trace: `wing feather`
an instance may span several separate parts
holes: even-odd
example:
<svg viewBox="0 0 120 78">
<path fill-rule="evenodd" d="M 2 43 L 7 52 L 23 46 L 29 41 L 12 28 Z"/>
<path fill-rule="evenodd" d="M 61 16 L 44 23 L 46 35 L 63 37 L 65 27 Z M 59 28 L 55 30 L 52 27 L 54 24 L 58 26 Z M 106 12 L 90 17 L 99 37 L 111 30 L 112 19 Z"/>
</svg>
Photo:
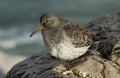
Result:
<svg viewBox="0 0 120 78">
<path fill-rule="evenodd" d="M 93 41 L 92 42 L 92 37 L 90 32 L 89 32 L 84 28 L 81 26 L 80 26 L 76 23 L 69 21 L 70 22 L 64 21 L 66 22 L 63 26 L 64 31 L 65 30 L 67 36 L 70 37 L 71 40 L 73 45 L 75 45 L 77 47 L 82 47 L 91 45 Z"/>
</svg>

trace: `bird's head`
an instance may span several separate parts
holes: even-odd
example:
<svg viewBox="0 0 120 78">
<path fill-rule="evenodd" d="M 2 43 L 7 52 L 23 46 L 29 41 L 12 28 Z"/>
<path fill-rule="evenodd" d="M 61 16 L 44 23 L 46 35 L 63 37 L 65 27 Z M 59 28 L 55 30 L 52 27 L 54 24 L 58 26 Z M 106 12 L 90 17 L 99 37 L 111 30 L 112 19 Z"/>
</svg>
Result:
<svg viewBox="0 0 120 78">
<path fill-rule="evenodd" d="M 32 37 L 36 32 L 40 30 L 44 30 L 47 29 L 47 30 L 59 27 L 60 26 L 60 22 L 58 17 L 56 15 L 49 13 L 45 13 L 47 14 L 43 14 L 40 18 L 40 23 L 35 30 L 31 33 L 30 37 Z"/>
</svg>

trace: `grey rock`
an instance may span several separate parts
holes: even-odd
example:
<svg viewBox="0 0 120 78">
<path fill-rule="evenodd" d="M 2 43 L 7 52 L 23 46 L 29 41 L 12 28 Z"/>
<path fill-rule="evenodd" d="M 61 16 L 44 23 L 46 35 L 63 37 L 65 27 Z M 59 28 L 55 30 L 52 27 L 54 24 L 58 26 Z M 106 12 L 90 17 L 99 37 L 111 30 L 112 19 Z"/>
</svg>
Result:
<svg viewBox="0 0 120 78">
<path fill-rule="evenodd" d="M 111 47 L 110 44 L 113 44 L 112 49 L 110 53 L 107 53 L 104 55 L 109 57 L 109 59 L 107 59 L 96 54 L 87 54 L 82 57 L 81 57 L 70 62 L 65 61 L 57 59 L 48 54 L 49 53 L 44 52 L 36 54 L 33 55 L 24 60 L 13 66 L 11 70 L 7 73 L 6 78 L 119 78 L 120 76 L 120 29 L 120 13 L 115 13 L 115 14 L 104 16 L 94 20 L 86 25 L 87 29 L 88 29 L 93 33 L 95 33 L 95 40 L 97 41 L 101 40 L 102 41 L 101 43 L 105 44 L 105 47 L 101 48 L 104 49 L 104 50 L 100 50 L 101 52 L 105 50 L 109 51 L 110 50 L 106 50 Z"/>
<path fill-rule="evenodd" d="M 112 48 L 113 46 L 113 48 L 111 53 L 106 53 L 105 56 L 109 57 L 109 59 L 115 62 L 116 61 L 120 67 L 120 58 L 119 59 L 120 55 L 120 13 L 114 13 L 116 14 L 107 15 L 96 19 L 87 24 L 86 27 L 88 30 L 96 34 L 95 37 L 96 42 L 97 40 L 101 40 L 105 45 L 105 43 L 109 44 L 113 44 Z M 112 46 L 106 46 L 108 47 L 103 46 L 107 49 L 108 49 Z M 102 52 L 103 54 L 103 50 L 101 50 Z M 119 62 L 117 62 L 118 60 Z M 109 54 L 111 55 L 108 55 Z"/>
</svg>

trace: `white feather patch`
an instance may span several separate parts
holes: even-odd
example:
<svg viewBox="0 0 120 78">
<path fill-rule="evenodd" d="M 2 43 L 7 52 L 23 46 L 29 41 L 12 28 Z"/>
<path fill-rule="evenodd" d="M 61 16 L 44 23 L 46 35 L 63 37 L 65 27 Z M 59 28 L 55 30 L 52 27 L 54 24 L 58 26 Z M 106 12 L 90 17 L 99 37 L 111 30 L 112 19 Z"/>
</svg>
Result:
<svg viewBox="0 0 120 78">
<path fill-rule="evenodd" d="M 72 46 L 71 42 L 67 41 L 62 41 L 61 43 L 56 45 L 56 47 L 52 48 L 52 51 L 50 53 L 57 58 L 59 58 L 65 60 L 71 60 L 77 58 L 86 53 L 86 52 L 90 46 L 83 47 L 77 48 L 73 45 Z"/>
</svg>

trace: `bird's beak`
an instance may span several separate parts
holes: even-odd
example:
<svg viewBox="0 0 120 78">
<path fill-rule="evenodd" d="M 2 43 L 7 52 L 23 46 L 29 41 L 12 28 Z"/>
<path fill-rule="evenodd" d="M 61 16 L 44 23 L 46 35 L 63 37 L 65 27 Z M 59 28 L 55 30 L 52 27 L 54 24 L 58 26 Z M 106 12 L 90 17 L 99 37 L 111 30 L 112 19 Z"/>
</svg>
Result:
<svg viewBox="0 0 120 78">
<path fill-rule="evenodd" d="M 31 37 L 37 32 L 40 30 L 44 29 L 42 25 L 40 25 L 42 24 L 38 25 L 36 29 L 31 33 L 30 37 Z"/>
</svg>

